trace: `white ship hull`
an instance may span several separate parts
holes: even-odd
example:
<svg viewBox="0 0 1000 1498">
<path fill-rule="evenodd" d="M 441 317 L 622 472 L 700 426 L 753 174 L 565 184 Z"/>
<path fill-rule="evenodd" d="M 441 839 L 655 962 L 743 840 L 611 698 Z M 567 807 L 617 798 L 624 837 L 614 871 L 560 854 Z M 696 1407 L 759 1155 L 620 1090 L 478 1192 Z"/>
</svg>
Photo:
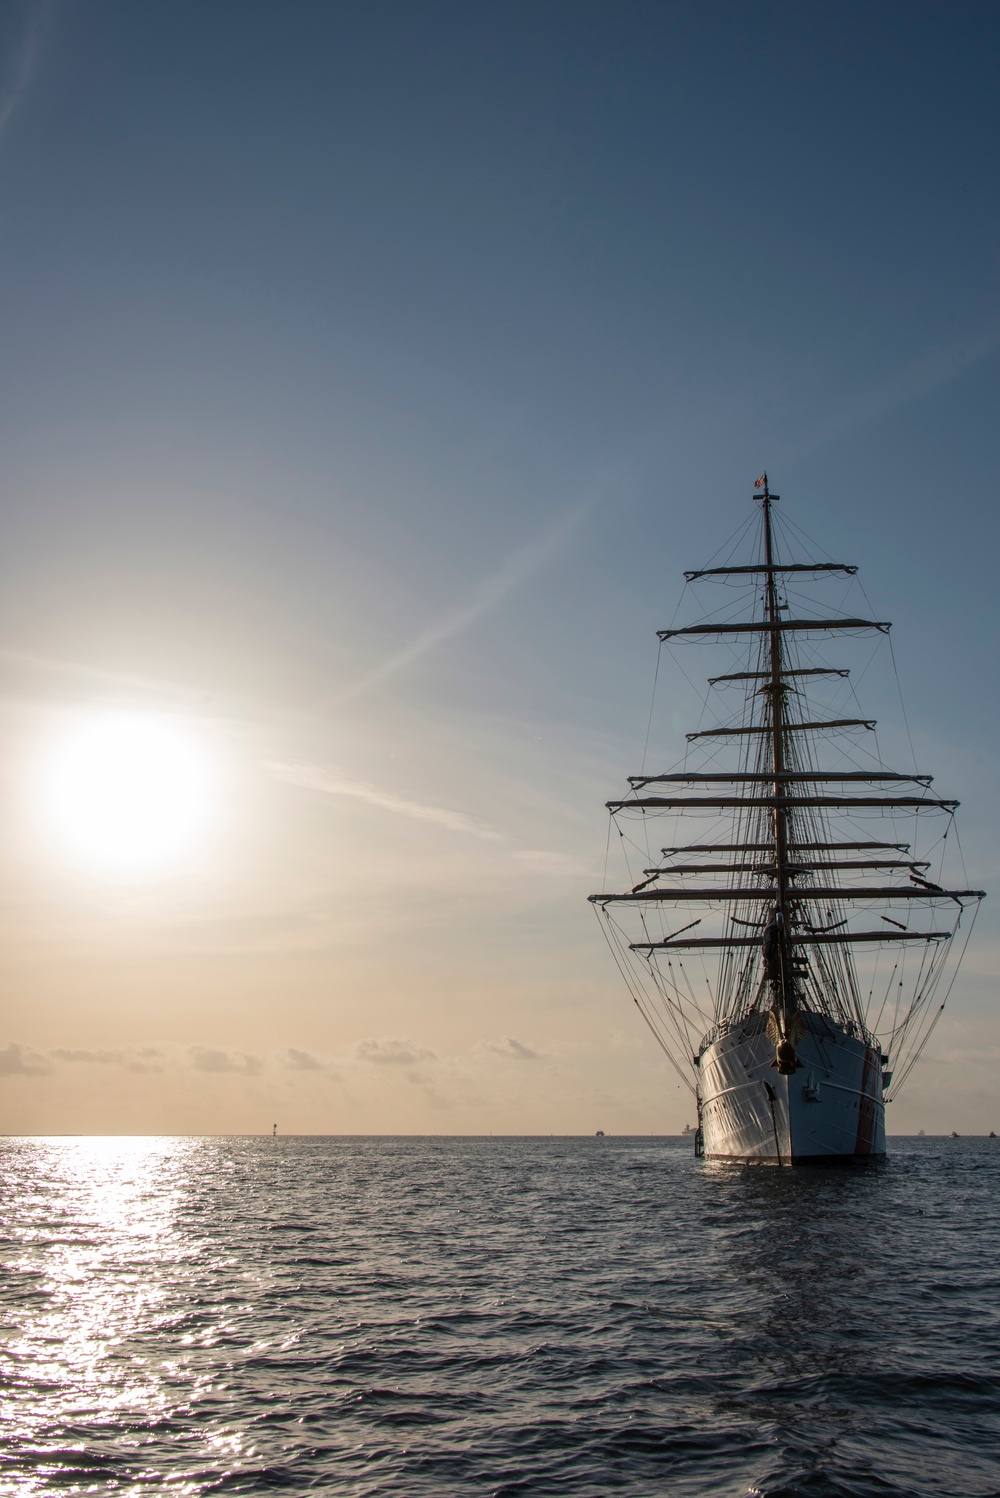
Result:
<svg viewBox="0 0 1000 1498">
<path fill-rule="evenodd" d="M 705 1159 L 769 1165 L 866 1163 L 884 1156 L 885 1146 L 882 1061 L 879 1050 L 818 1013 L 802 1015 L 807 1031 L 795 1044 L 800 1068 L 790 1075 L 779 1075 L 773 1064 L 776 1051 L 766 1032 L 766 1015 L 756 1014 L 721 1031 L 701 1052 L 698 1069 L 700 1118 Z"/>
</svg>

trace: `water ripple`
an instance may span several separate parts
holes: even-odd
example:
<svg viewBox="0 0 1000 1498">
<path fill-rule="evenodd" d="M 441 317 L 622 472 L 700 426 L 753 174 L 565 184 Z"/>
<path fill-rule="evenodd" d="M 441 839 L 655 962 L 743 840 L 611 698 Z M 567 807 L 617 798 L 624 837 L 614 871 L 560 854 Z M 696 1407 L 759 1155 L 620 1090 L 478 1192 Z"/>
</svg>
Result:
<svg viewBox="0 0 1000 1498">
<path fill-rule="evenodd" d="M 996 1141 L 899 1141 L 886 1167 L 863 1173 L 749 1171 L 696 1166 L 682 1140 L 37 1139 L 0 1144 L 2 1305 L 5 1331 L 0 1377 L 2 1491 L 19 1494 L 326 1494 L 410 1498 L 457 1494 L 741 1498 L 996 1498 L 1000 1488 L 1000 1277 L 996 1256 L 1000 1146 Z"/>
</svg>

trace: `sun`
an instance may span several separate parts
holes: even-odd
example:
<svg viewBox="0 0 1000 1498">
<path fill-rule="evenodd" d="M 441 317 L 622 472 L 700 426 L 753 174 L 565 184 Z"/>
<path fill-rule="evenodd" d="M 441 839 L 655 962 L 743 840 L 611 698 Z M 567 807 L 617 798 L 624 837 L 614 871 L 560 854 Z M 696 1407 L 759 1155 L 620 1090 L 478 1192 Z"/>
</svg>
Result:
<svg viewBox="0 0 1000 1498">
<path fill-rule="evenodd" d="M 60 737 L 44 761 L 40 778 L 41 810 L 50 835 L 68 857 L 95 872 L 118 876 L 144 876 L 177 867 L 201 843 L 211 824 L 216 795 L 214 768 L 210 751 L 194 732 L 167 716 L 111 710 L 82 719 Z"/>
</svg>

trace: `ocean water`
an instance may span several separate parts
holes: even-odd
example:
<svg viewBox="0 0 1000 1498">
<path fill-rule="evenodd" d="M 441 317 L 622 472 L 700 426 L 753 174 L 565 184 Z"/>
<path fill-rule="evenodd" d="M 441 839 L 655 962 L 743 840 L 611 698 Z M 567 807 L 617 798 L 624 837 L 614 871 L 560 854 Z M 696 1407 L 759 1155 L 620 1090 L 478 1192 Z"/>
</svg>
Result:
<svg viewBox="0 0 1000 1498">
<path fill-rule="evenodd" d="M 753 1170 L 696 1163 L 688 1141 L 638 1138 L 491 1138 L 62 1139 L 2 1141 L 2 1493 L 163 1494 L 528 1495 L 815 1498 L 984 1498 L 1000 1491 L 1000 1140 L 895 1140 L 886 1165 L 856 1172 Z"/>
</svg>

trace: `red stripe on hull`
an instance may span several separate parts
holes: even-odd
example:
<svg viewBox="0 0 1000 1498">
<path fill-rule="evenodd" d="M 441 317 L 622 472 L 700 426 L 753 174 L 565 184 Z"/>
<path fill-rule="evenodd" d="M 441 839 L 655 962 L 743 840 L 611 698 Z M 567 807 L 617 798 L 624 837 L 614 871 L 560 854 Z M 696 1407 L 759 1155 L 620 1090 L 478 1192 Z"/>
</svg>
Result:
<svg viewBox="0 0 1000 1498">
<path fill-rule="evenodd" d="M 873 1050 L 869 1049 L 866 1053 L 861 1088 L 862 1095 L 859 1104 L 858 1132 L 855 1147 L 855 1156 L 866 1157 L 871 1154 L 876 1114 L 876 1103 L 873 1095 L 876 1068 L 881 1062 Z"/>
</svg>

